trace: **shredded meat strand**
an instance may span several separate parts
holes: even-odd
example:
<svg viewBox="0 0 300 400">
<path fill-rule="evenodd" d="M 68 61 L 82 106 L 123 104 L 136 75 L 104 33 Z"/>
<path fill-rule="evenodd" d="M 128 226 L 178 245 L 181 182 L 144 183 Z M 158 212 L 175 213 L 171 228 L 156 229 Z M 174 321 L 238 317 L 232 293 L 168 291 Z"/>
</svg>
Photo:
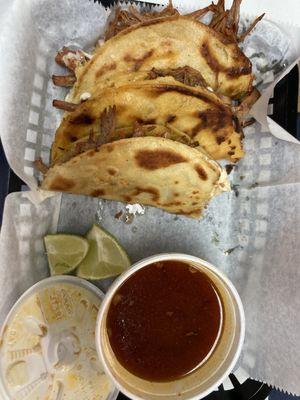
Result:
<svg viewBox="0 0 300 400">
<path fill-rule="evenodd" d="M 105 109 L 102 113 L 100 117 L 100 130 L 101 134 L 98 136 L 97 141 L 97 145 L 102 145 L 111 141 L 111 138 L 115 131 L 116 127 L 116 106 L 112 106 Z"/>
<path fill-rule="evenodd" d="M 184 15 L 187 17 L 189 17 L 197 19 L 203 16 L 207 13 L 211 11 L 211 12 L 215 12 L 216 8 L 216 5 L 212 3 L 210 5 L 202 9 L 197 10 L 187 14 Z"/>
<path fill-rule="evenodd" d="M 175 68 L 174 69 L 170 68 L 160 70 L 154 68 L 148 73 L 149 79 L 154 79 L 158 77 L 172 76 L 178 81 L 187 85 L 192 86 L 201 86 L 205 87 L 207 86 L 203 77 L 200 71 L 188 66 L 183 67 Z"/>
<path fill-rule="evenodd" d="M 173 7 L 172 1 L 169 1 L 168 6 L 164 9 L 160 11 L 143 12 L 139 12 L 134 6 L 130 5 L 127 10 L 124 10 L 119 7 L 116 8 L 109 21 L 107 27 L 105 34 L 105 40 L 107 40 L 114 36 L 123 30 L 128 28 L 139 23 L 153 19 L 177 15 L 180 13 Z"/>
<path fill-rule="evenodd" d="M 224 34 L 235 41 L 237 40 L 237 34 L 239 25 L 240 13 L 240 7 L 242 0 L 234 0 L 232 6 L 229 10 L 228 15 L 226 21 L 226 25 Z"/>
<path fill-rule="evenodd" d="M 238 39 L 239 42 L 245 41 L 243 40 L 250 34 L 257 24 L 258 22 L 262 20 L 262 19 L 265 15 L 265 13 L 263 13 L 263 14 L 256 18 L 249 27 Z"/>
<path fill-rule="evenodd" d="M 227 12 L 225 11 L 223 12 L 218 14 L 216 13 L 211 21 L 209 25 L 212 29 L 217 30 L 221 29 L 222 25 L 224 24 L 224 20 L 227 14 Z"/>
<path fill-rule="evenodd" d="M 260 98 L 260 93 L 255 87 L 250 94 L 243 99 L 241 103 L 237 106 L 232 108 L 239 121 L 243 121 L 256 101 Z"/>
<path fill-rule="evenodd" d="M 247 120 L 242 122 L 242 124 L 241 124 L 243 128 L 249 126 L 250 126 L 256 122 L 255 118 L 251 117 L 251 118 Z"/>
<path fill-rule="evenodd" d="M 252 30 L 259 21 L 263 18 L 264 14 L 257 18 L 240 38 L 238 38 L 238 31 L 240 15 L 240 7 L 242 0 L 234 0 L 230 9 L 225 10 L 225 0 L 218 0 L 217 4 L 212 3 L 209 5 L 203 8 L 187 14 L 185 16 L 196 19 L 200 18 L 209 12 L 213 13 L 212 19 L 209 25 L 211 28 L 220 33 L 227 39 L 228 43 L 236 43 L 242 41 Z M 172 1 L 169 1 L 169 5 L 164 9 L 160 11 L 143 12 L 139 12 L 134 6 L 130 5 L 127 10 L 124 10 L 119 7 L 116 8 L 114 14 L 112 14 L 105 34 L 105 40 L 107 40 L 114 36 L 123 30 L 142 22 L 164 17 L 169 17 L 180 14 L 173 6 Z"/>
<path fill-rule="evenodd" d="M 47 173 L 49 168 L 46 165 L 42 160 L 40 157 L 39 159 L 38 159 L 33 162 L 38 171 L 42 173 L 44 176 Z"/>
<path fill-rule="evenodd" d="M 81 65 L 84 65 L 87 60 L 87 59 L 84 53 L 80 50 L 72 50 L 69 48 L 64 46 L 61 50 L 59 50 L 55 58 L 56 63 L 60 65 L 61 66 L 65 67 L 74 72 L 76 68 Z"/>
<path fill-rule="evenodd" d="M 54 162 L 51 166 L 56 165 L 60 165 L 68 161 L 72 158 L 86 151 L 94 149 L 97 147 L 97 143 L 87 140 L 89 141 L 79 141 L 75 143 L 73 148 L 68 150 L 67 152 Z"/>
<path fill-rule="evenodd" d="M 132 137 L 143 137 L 145 134 L 144 130 L 142 125 L 136 121 L 134 123 L 134 127 Z"/>
<path fill-rule="evenodd" d="M 129 12 L 131 12 L 132 16 L 134 16 L 137 20 L 141 21 L 140 22 L 144 20 L 143 16 L 138 12 L 136 8 L 131 5 L 129 7 Z"/>
<path fill-rule="evenodd" d="M 53 103 L 53 107 L 66 111 L 70 112 L 74 111 L 78 108 L 80 104 L 76 104 L 60 100 L 54 99 L 52 105 Z"/>
<path fill-rule="evenodd" d="M 76 82 L 76 78 L 75 75 L 66 75 L 62 76 L 56 75 L 52 75 L 52 80 L 54 84 L 54 85 L 62 87 L 72 87 L 75 82 Z"/>
</svg>

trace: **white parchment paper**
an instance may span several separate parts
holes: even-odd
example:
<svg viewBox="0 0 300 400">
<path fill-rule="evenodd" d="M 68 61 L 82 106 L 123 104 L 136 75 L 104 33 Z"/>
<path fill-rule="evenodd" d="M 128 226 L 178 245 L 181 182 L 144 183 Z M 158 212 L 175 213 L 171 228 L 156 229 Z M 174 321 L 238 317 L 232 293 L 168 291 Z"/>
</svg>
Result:
<svg viewBox="0 0 300 400">
<path fill-rule="evenodd" d="M 239 365 L 253 377 L 290 392 L 300 394 L 299 372 L 300 368 L 300 291 L 299 253 L 300 221 L 300 146 L 276 138 L 258 124 L 245 129 L 245 145 L 246 155 L 230 175 L 235 190 L 213 199 L 203 219 L 195 220 L 176 216 L 148 207 L 144 215 L 136 217 L 130 225 L 114 217 L 117 212 L 125 209 L 124 204 L 100 200 L 84 196 L 56 195 L 38 204 L 41 199 L 38 192 L 27 194 L 12 194 L 6 200 L 0 245 L 0 279 L 1 321 L 21 293 L 34 283 L 48 274 L 42 239 L 46 233 L 58 231 L 85 233 L 92 223 L 98 222 L 116 236 L 125 247 L 133 261 L 160 252 L 184 252 L 205 258 L 224 271 L 233 281 L 240 293 L 245 307 L 247 325 L 245 344 Z M 53 0 L 13 0 L 3 10 L 0 20 L 0 133 L 9 163 L 19 176 L 34 190 L 37 186 L 37 177 L 31 162 L 40 156 L 47 162 L 55 129 L 62 115 L 51 107 L 53 98 L 62 98 L 66 92 L 53 86 L 49 76 L 63 71 L 54 62 L 55 52 L 64 44 L 75 43 L 89 49 L 102 32 L 108 11 L 89 0 L 71 0 L 60 2 Z M 278 23 L 274 31 L 277 36 L 270 39 L 285 44 L 276 50 L 282 64 L 290 64 L 300 53 L 294 38 L 298 28 Z M 197 8 L 196 2 L 186 2 L 181 6 L 187 11 Z M 271 21 L 267 21 L 264 29 L 272 36 Z M 105 290 L 110 281 L 99 283 Z M 275 57 L 272 52 L 266 57 Z"/>
</svg>

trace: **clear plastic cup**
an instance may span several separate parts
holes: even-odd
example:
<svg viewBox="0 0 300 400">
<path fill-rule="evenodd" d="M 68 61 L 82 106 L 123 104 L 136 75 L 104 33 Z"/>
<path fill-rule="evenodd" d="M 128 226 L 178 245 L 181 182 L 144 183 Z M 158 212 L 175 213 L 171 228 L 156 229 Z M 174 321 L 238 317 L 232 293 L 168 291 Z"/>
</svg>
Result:
<svg viewBox="0 0 300 400">
<path fill-rule="evenodd" d="M 226 378 L 233 368 L 240 354 L 245 334 L 245 320 L 243 308 L 239 295 L 233 285 L 224 274 L 207 262 L 199 258 L 183 254 L 169 253 L 156 255 L 145 259 L 135 264 L 112 284 L 103 301 L 98 315 L 96 333 L 96 345 L 99 356 L 106 373 L 111 378 L 118 389 L 131 399 L 158 400 L 163 399 L 174 400 L 200 399 L 206 396 L 218 387 Z M 113 297 L 118 289 L 132 274 L 146 266 L 153 263 L 167 260 L 175 260 L 185 262 L 198 269 L 209 277 L 217 289 L 222 305 L 222 329 L 217 345 L 204 364 L 182 378 L 166 382 L 153 382 L 139 378 L 128 371 L 119 363 L 111 348 L 106 326 L 107 314 Z"/>
<path fill-rule="evenodd" d="M 85 280 L 70 276 L 56 276 L 41 281 L 26 291 L 16 303 L 8 315 L 3 325 L 0 336 L 0 398 L 4 400 L 36 400 L 57 399 L 75 400 L 90 399 L 115 400 L 118 393 L 110 380 L 105 374 L 98 358 L 95 346 L 95 328 L 98 311 L 104 295 L 99 289 Z"/>
</svg>

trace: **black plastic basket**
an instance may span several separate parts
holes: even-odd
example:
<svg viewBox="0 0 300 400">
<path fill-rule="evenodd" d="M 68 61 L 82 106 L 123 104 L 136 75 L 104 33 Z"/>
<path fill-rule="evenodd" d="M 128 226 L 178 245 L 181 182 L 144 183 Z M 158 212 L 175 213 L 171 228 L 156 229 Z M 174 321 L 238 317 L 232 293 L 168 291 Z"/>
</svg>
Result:
<svg viewBox="0 0 300 400">
<path fill-rule="evenodd" d="M 297 112 L 299 77 L 299 72 L 296 66 L 288 75 L 279 82 L 274 91 L 274 96 L 270 101 L 273 106 L 273 112 L 270 117 L 295 137 L 300 140 L 300 118 Z M 208 400 L 265 400 L 272 390 L 269 386 L 249 378 L 242 383 L 240 383 L 234 374 L 230 374 L 228 378 L 231 382 L 233 388 L 229 390 L 225 390 L 223 385 L 219 386 L 218 391 L 213 392 L 204 399 Z M 0 227 L 1 225 L 2 215 L 4 200 L 8 193 L 26 190 L 26 186 L 14 173 L 9 167 L 6 161 L 2 146 L 0 141 Z M 107 7 L 112 6 L 116 1 L 104 0 L 93 0 Z M 128 1 L 128 3 L 137 3 L 149 6 L 155 5 L 140 1 Z M 117 400 L 124 400 L 128 398 L 120 392 Z"/>
</svg>

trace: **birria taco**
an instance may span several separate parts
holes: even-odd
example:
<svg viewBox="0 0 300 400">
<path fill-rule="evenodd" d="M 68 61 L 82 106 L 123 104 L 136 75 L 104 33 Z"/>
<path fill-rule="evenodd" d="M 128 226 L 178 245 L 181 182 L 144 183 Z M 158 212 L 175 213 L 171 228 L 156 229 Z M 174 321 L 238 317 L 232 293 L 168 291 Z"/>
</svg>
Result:
<svg viewBox="0 0 300 400">
<path fill-rule="evenodd" d="M 238 45 L 262 17 L 257 18 L 245 32 L 238 36 L 239 11 L 241 0 L 234 0 L 230 10 L 225 10 L 224 0 L 219 1 L 202 9 L 183 16 L 171 4 L 161 11 L 140 12 L 130 5 L 127 10 L 118 8 L 109 20 L 103 45 L 97 46 L 92 56 L 79 49 L 64 48 L 56 55 L 56 61 L 70 70 L 72 75 L 53 76 L 53 82 L 59 86 L 73 87 L 65 100 L 54 100 L 54 106 L 65 111 L 63 119 L 56 132 L 52 148 L 49 168 L 39 160 L 36 164 L 44 176 L 41 189 L 88 195 L 131 203 L 137 202 L 161 208 L 169 212 L 198 217 L 213 196 L 230 189 L 226 172 L 215 160 L 226 159 L 234 163 L 244 156 L 242 145 L 243 133 L 241 127 L 245 115 L 259 94 L 252 86 L 253 77 L 250 62 Z M 207 25 L 196 19 L 211 11 L 211 19 Z"/>
<path fill-rule="evenodd" d="M 150 137 L 137 137 L 118 140 L 114 142 L 101 145 L 94 144 L 94 148 L 75 155 L 63 163 L 53 165 L 46 173 L 41 187 L 47 190 L 60 191 L 78 194 L 83 194 L 131 203 L 140 203 L 161 208 L 169 212 L 186 215 L 192 217 L 199 217 L 204 208 L 213 196 L 229 189 L 226 173 L 218 164 L 199 150 L 169 139 L 148 136 Z"/>
<path fill-rule="evenodd" d="M 172 78 L 166 77 L 140 82 L 131 82 L 122 86 L 102 88 L 86 101 L 75 107 L 74 111 L 66 115 L 57 131 L 52 148 L 52 162 L 61 156 L 69 144 L 92 133 L 96 134 L 101 133 L 100 117 L 105 109 L 109 107 L 115 107 L 116 120 L 115 127 L 119 128 L 132 127 L 137 123 L 141 125 L 153 124 L 166 126 L 182 132 L 194 143 L 198 143 L 215 160 L 228 159 L 234 162 L 238 161 L 244 154 L 242 147 L 242 132 L 238 122 L 228 105 L 224 104 L 218 96 L 202 87 L 193 88 L 176 81 Z"/>
</svg>

